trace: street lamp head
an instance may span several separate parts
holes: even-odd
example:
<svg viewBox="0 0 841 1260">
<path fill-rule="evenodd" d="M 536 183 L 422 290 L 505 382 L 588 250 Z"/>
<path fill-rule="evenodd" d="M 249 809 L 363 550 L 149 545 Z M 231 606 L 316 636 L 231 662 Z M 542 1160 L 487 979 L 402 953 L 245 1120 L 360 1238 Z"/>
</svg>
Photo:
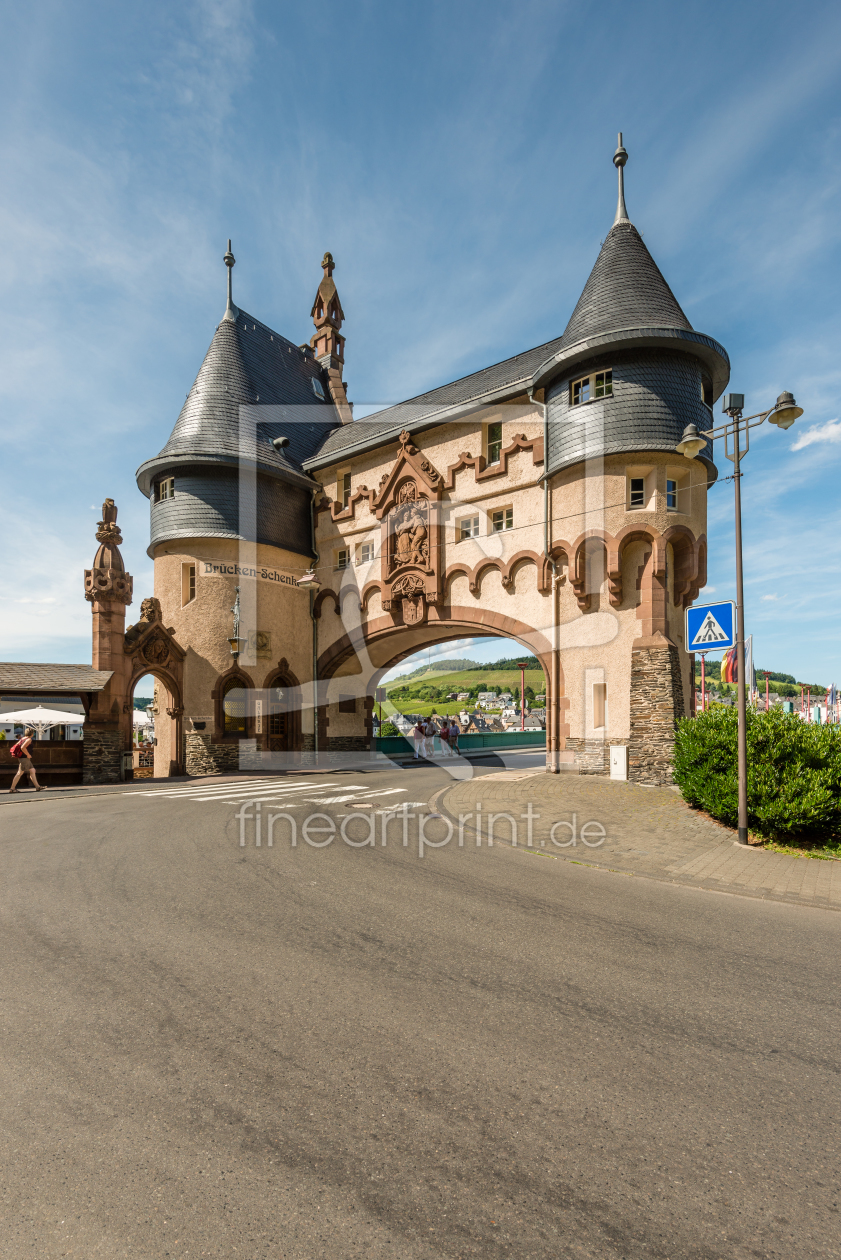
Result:
<svg viewBox="0 0 841 1260">
<path fill-rule="evenodd" d="M 779 395 L 774 408 L 767 418 L 772 423 L 784 430 L 790 428 L 793 424 L 803 413 L 803 408 L 797 406 L 793 395 L 788 392 L 784 392 Z"/>
<path fill-rule="evenodd" d="M 321 584 L 313 569 L 311 569 L 298 580 L 297 584 L 300 588 L 312 590 L 317 590 Z"/>
<path fill-rule="evenodd" d="M 722 396 L 722 412 L 728 414 L 732 417 L 743 412 L 745 400 L 743 394 L 727 393 Z"/>
<path fill-rule="evenodd" d="M 676 445 L 676 450 L 690 460 L 695 458 L 699 452 L 706 444 L 706 439 L 699 434 L 696 426 L 690 423 L 686 426 L 681 441 Z"/>
</svg>

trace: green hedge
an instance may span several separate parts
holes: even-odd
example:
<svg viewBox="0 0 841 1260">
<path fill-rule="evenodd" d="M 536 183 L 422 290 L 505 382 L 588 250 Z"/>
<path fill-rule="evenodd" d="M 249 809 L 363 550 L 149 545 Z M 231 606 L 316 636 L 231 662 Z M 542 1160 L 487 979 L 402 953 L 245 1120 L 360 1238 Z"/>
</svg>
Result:
<svg viewBox="0 0 841 1260">
<path fill-rule="evenodd" d="M 799 834 L 828 838 L 841 836 L 841 727 L 804 723 L 798 716 L 773 709 L 767 713 L 747 712 L 748 822 L 750 830 L 765 837 L 790 839 Z M 682 719 L 678 724 L 674 760 L 674 777 L 686 800 L 727 825 L 738 826 L 737 737 L 737 708 L 717 706 L 692 718 Z"/>
</svg>

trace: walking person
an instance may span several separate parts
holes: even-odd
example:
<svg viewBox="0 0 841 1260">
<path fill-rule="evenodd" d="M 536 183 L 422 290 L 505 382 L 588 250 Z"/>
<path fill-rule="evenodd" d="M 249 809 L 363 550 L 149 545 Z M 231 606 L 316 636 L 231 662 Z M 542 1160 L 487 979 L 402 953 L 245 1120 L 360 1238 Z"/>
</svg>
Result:
<svg viewBox="0 0 841 1260">
<path fill-rule="evenodd" d="M 9 790 L 12 794 L 17 792 L 17 783 L 27 773 L 36 791 L 40 791 L 44 788 L 38 784 L 37 777 L 33 763 L 29 753 L 29 748 L 32 742 L 32 738 L 35 732 L 33 728 L 27 727 L 22 738 L 14 744 L 10 751 L 10 756 L 18 762 L 18 768 Z"/>
<path fill-rule="evenodd" d="M 450 722 L 449 715 L 445 715 L 443 723 L 439 733 L 439 737 L 443 756 L 448 759 L 451 755 L 449 741 L 450 733 Z"/>
<path fill-rule="evenodd" d="M 460 733 L 460 727 L 456 718 L 453 718 L 450 725 L 449 740 L 450 755 L 457 758 L 459 755 L 459 746 L 458 742 Z"/>
<path fill-rule="evenodd" d="M 426 735 L 424 722 L 422 718 L 418 718 L 412 732 L 414 743 L 414 759 L 419 759 L 424 755 Z"/>
</svg>

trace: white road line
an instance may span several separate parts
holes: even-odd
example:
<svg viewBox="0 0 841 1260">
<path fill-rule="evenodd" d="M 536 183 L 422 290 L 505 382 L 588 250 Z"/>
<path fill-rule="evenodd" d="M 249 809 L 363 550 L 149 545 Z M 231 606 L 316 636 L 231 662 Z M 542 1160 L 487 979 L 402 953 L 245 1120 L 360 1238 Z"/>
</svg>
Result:
<svg viewBox="0 0 841 1260">
<path fill-rule="evenodd" d="M 302 805 L 315 806 L 335 805 L 358 799 L 359 795 L 381 797 L 406 793 L 406 788 L 395 788 L 372 792 L 371 784 L 344 784 L 332 781 L 315 785 L 311 783 L 290 784 L 286 779 L 274 780 L 257 779 L 237 782 L 236 787 L 232 784 L 220 784 L 202 787 L 198 785 L 155 791 L 136 791 L 123 794 L 128 795 L 207 803 L 246 804 L 250 802 L 292 808 Z M 345 789 L 336 795 L 314 795 L 331 788 Z"/>
<path fill-rule="evenodd" d="M 223 797 L 217 796 L 207 796 L 203 794 L 190 798 L 207 800 L 218 799 L 226 799 L 261 800 L 270 797 L 286 796 L 305 791 L 318 793 L 322 788 L 309 786 L 308 788 L 282 790 L 269 788 L 260 790 L 236 791 L 231 791 Z M 361 791 L 365 790 L 362 786 L 348 785 L 351 790 L 351 795 L 357 795 Z"/>
<path fill-rule="evenodd" d="M 127 795 L 176 798 L 181 797 L 193 798 L 199 792 L 205 799 L 222 798 L 233 793 L 258 793 L 262 791 L 312 791 L 314 787 L 310 784 L 292 786 L 285 780 L 261 780 L 238 782 L 235 787 L 231 784 L 208 786 L 199 785 L 156 791 L 147 791 L 123 793 Z M 326 783 L 325 787 L 339 787 L 338 783 Z"/>
<path fill-rule="evenodd" d="M 301 799 L 297 794 L 306 791 L 313 792 L 312 786 L 305 788 L 287 789 L 286 791 L 267 789 L 258 792 L 252 791 L 230 793 L 224 796 L 216 795 L 211 796 L 200 794 L 191 795 L 188 799 L 207 802 L 217 800 L 229 803 L 238 801 L 247 802 L 252 801 L 256 803 L 271 800 L 293 799 L 293 791 L 296 799 Z M 321 801 L 327 800 L 352 799 L 363 790 L 360 786 L 356 791 L 340 798 L 327 798 L 319 797 L 314 799 Z"/>
</svg>

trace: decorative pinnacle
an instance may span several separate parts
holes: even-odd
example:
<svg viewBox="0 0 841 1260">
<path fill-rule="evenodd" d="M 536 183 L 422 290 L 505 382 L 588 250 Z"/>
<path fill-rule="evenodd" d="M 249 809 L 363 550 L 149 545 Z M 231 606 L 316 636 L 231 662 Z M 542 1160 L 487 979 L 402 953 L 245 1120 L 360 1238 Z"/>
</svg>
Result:
<svg viewBox="0 0 841 1260">
<path fill-rule="evenodd" d="M 231 241 L 229 238 L 227 246 L 227 251 L 224 255 L 223 260 L 228 270 L 227 277 L 227 306 L 223 319 L 235 321 L 239 313 L 238 309 L 234 305 L 232 299 L 232 270 L 236 260 L 231 250 Z"/>
<path fill-rule="evenodd" d="M 329 251 L 325 253 L 321 264 L 325 273 L 325 278 L 331 277 L 335 267 L 335 263 L 332 255 Z"/>
<path fill-rule="evenodd" d="M 618 201 L 614 225 L 623 222 L 629 222 L 629 218 L 625 204 L 624 193 L 624 180 L 623 169 L 628 159 L 628 155 L 622 143 L 622 134 L 621 131 L 618 135 L 618 146 L 613 157 L 613 162 L 618 171 Z"/>
</svg>

